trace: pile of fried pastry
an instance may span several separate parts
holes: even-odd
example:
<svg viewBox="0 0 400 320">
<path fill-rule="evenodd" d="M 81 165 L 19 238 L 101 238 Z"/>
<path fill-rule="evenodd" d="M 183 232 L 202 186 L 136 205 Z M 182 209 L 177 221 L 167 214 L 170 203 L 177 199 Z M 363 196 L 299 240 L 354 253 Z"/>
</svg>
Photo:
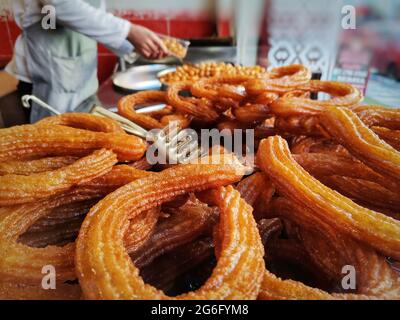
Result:
<svg viewBox="0 0 400 320">
<path fill-rule="evenodd" d="M 178 39 L 170 37 L 163 37 L 163 39 L 162 40 L 169 53 L 170 54 L 174 56 L 182 59 L 186 57 L 187 53 L 187 47 L 184 46 Z"/>
<path fill-rule="evenodd" d="M 204 78 L 208 78 L 226 75 L 231 76 L 246 75 L 256 77 L 261 76 L 267 71 L 263 67 L 258 65 L 252 66 L 245 66 L 223 62 L 208 61 L 195 64 L 184 64 L 181 66 L 176 67 L 176 70 L 164 74 L 160 76 L 160 80 L 163 84 L 168 85 L 178 82 L 187 81 L 196 81 Z"/>
<path fill-rule="evenodd" d="M 87 114 L 72 113 L 47 118 L 37 123 L 0 130 L 0 298 L 9 299 L 400 299 L 400 209 L 400 109 L 363 105 L 361 92 L 349 84 L 327 81 L 311 80 L 311 72 L 302 65 L 291 65 L 274 69 L 259 75 L 227 75 L 171 84 L 167 91 L 145 91 L 124 97 L 117 108 L 121 115 L 148 129 L 163 128 L 174 120 L 182 128 L 254 129 L 256 150 L 255 170 L 250 176 L 237 157 L 222 148 L 206 157 L 206 161 L 191 164 L 151 166 L 146 159 L 147 142 L 124 132 L 114 120 Z M 165 109 L 151 112 L 137 112 L 142 106 L 165 102 Z M 48 288 L 51 270 L 55 272 L 56 288 Z M 328 99 L 315 99 L 318 93 L 327 93 Z"/>
</svg>

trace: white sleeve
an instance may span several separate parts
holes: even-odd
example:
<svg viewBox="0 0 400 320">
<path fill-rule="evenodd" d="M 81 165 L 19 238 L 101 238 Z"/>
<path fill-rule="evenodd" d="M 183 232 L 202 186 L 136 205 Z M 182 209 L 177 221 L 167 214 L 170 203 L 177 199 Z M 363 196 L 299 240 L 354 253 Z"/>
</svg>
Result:
<svg viewBox="0 0 400 320">
<path fill-rule="evenodd" d="M 55 9 L 57 22 L 66 27 L 83 34 L 103 44 L 120 56 L 127 54 L 133 51 L 133 46 L 127 39 L 131 25 L 129 21 L 122 19 L 111 14 L 95 8 L 82 0 L 40 0 L 42 5 L 52 5 Z"/>
</svg>

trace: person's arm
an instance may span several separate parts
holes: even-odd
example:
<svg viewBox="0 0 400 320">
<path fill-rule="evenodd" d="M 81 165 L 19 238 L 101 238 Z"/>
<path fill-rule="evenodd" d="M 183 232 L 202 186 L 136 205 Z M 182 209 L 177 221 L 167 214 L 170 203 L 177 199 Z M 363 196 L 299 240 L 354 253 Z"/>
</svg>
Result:
<svg viewBox="0 0 400 320">
<path fill-rule="evenodd" d="M 56 11 L 56 19 L 58 23 L 73 30 L 83 34 L 103 44 L 121 56 L 132 52 L 134 45 L 138 52 L 148 58 L 158 58 L 166 55 L 167 51 L 160 38 L 154 33 L 148 29 L 140 26 L 132 24 L 128 21 L 93 7 L 81 0 L 39 0 L 44 5 L 52 5 Z"/>
</svg>

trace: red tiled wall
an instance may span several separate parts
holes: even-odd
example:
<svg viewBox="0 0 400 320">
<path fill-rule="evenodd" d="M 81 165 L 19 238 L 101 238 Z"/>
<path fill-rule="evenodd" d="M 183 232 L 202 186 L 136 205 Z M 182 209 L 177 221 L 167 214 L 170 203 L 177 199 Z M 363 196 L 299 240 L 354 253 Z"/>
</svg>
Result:
<svg viewBox="0 0 400 320">
<path fill-rule="evenodd" d="M 100 83 L 101 83 L 111 76 L 113 72 L 118 59 L 113 53 L 106 48 L 100 44 L 98 46 L 98 76 Z"/>
<path fill-rule="evenodd" d="M 12 38 L 12 34 L 10 31 L 10 25 L 15 23 L 10 19 L 10 15 L 7 13 L 5 13 L 4 16 L 0 16 L 0 68 L 4 67 L 12 57 L 12 53 L 13 49 L 12 50 L 13 43 Z"/>
<path fill-rule="evenodd" d="M 196 14 L 190 14 L 187 12 L 183 12 L 181 13 L 177 13 L 170 17 L 168 34 L 175 37 L 184 38 L 200 38 L 209 37 L 215 34 L 216 28 L 215 22 L 208 12 L 200 12 Z"/>
<path fill-rule="evenodd" d="M 133 10 L 125 10 L 120 12 L 116 11 L 114 13 L 132 22 L 148 27 L 156 32 L 182 38 L 199 38 L 212 36 L 216 30 L 213 15 L 209 12 L 186 12 L 162 13 L 154 11 L 141 12 L 137 12 Z M 3 14 L 0 18 L 0 68 L 3 68 L 10 60 L 12 56 L 12 49 L 16 39 L 21 32 L 15 23 L 10 13 Z M 98 75 L 101 82 L 108 78 L 112 74 L 117 58 L 112 53 L 101 45 L 99 45 L 99 58 Z"/>
<path fill-rule="evenodd" d="M 168 34 L 168 14 L 152 11 L 145 11 L 139 12 L 132 10 L 125 10 L 123 11 L 114 11 L 114 14 L 132 22 L 149 28 L 156 32 L 164 34 Z"/>
<path fill-rule="evenodd" d="M 217 23 L 218 35 L 220 37 L 229 37 L 231 34 L 231 21 L 228 19 L 224 19 L 220 18 L 222 19 L 218 19 Z"/>
</svg>

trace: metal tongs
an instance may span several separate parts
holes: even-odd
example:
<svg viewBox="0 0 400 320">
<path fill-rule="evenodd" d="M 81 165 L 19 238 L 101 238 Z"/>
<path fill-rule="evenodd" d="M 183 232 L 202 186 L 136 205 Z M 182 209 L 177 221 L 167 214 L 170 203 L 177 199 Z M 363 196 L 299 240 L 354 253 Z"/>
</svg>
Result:
<svg viewBox="0 0 400 320">
<path fill-rule="evenodd" d="M 90 113 L 95 115 L 113 119 L 117 121 L 125 131 L 129 133 L 145 139 L 148 135 L 148 131 L 139 126 L 128 119 L 125 118 L 100 106 L 95 106 L 91 109 Z M 62 114 L 54 108 L 35 96 L 33 95 L 24 95 L 21 99 L 22 103 L 24 107 L 29 109 L 31 106 L 31 101 L 34 102 L 41 107 L 47 110 L 56 115 Z"/>
<path fill-rule="evenodd" d="M 106 108 L 99 106 L 94 106 L 89 113 L 117 121 L 126 132 L 147 140 L 148 142 L 152 142 L 157 151 L 159 156 L 165 158 L 169 164 L 182 163 L 186 163 L 192 159 L 200 157 L 202 153 L 198 147 L 197 141 L 194 136 L 189 135 L 184 131 L 175 126 L 168 126 L 163 129 L 155 131 L 149 131 L 145 129 L 128 119 L 106 109 Z M 30 100 L 34 102 L 41 107 L 56 115 L 60 115 L 60 112 L 35 96 L 31 95 L 26 95 L 21 98 L 23 106 L 26 108 L 31 108 Z"/>
<path fill-rule="evenodd" d="M 31 106 L 30 101 L 32 101 L 39 105 L 41 107 L 47 110 L 56 115 L 60 115 L 61 113 L 54 108 L 49 105 L 35 96 L 33 95 L 25 95 L 21 97 L 22 106 L 28 109 L 32 107 Z"/>
<path fill-rule="evenodd" d="M 119 115 L 118 114 L 108 110 L 106 108 L 99 106 L 94 106 L 90 111 L 91 114 L 112 119 L 118 122 L 121 126 L 126 132 L 142 138 L 144 139 L 148 138 L 149 134 L 149 132 L 135 123 L 128 119 Z"/>
<path fill-rule="evenodd" d="M 193 159 L 198 158 L 203 155 L 199 147 L 198 149 L 198 143 L 197 139 L 183 130 L 180 130 L 177 126 L 171 125 L 159 130 L 149 131 L 143 128 L 126 118 L 99 106 L 94 106 L 90 112 L 91 114 L 108 118 L 117 121 L 125 131 L 153 143 L 152 148 L 156 147 L 158 156 L 167 160 L 169 164 L 187 163 Z"/>
</svg>

